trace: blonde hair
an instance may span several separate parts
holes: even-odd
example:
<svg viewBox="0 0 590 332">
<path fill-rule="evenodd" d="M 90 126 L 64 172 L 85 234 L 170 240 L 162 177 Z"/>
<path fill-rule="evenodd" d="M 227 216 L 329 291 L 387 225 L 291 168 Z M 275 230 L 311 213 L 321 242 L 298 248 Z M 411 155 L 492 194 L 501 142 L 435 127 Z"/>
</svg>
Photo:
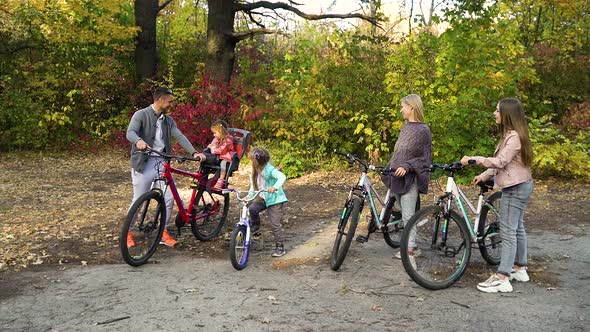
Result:
<svg viewBox="0 0 590 332">
<path fill-rule="evenodd" d="M 401 99 L 401 103 L 404 103 L 410 106 L 412 109 L 413 116 L 416 121 L 420 122 L 424 122 L 424 118 L 423 103 L 420 96 L 416 94 L 411 94 L 406 96 Z"/>
<path fill-rule="evenodd" d="M 224 125 L 220 123 L 214 123 L 211 127 L 211 131 L 213 132 L 217 132 L 222 139 L 224 139 L 229 136 L 229 132 L 228 131 Z"/>
</svg>

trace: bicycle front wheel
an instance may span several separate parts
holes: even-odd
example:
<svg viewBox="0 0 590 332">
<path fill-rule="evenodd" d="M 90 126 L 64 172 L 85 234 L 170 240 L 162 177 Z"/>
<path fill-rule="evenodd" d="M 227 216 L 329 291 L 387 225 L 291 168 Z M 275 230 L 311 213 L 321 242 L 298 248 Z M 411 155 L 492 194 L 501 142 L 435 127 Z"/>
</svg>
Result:
<svg viewBox="0 0 590 332">
<path fill-rule="evenodd" d="M 126 263 L 132 266 L 139 266 L 145 264 L 155 251 L 161 239 L 165 227 L 166 213 L 166 208 L 162 192 L 158 190 L 153 190 L 142 195 L 132 204 L 122 228 L 119 240 L 121 253 Z"/>
<path fill-rule="evenodd" d="M 236 270 L 241 270 L 246 267 L 249 255 L 249 249 L 246 245 L 247 226 L 243 225 L 238 225 L 233 231 L 231 237 L 229 247 L 229 254 L 232 265 Z"/>
<path fill-rule="evenodd" d="M 357 196 L 352 196 L 352 199 L 347 202 L 338 225 L 338 229 L 331 256 L 331 269 L 335 271 L 339 269 L 345 258 L 355 233 L 359 218 L 361 209 L 361 198 Z"/>
<path fill-rule="evenodd" d="M 197 193 L 195 207 L 195 216 L 191 221 L 191 229 L 194 236 L 199 240 L 204 241 L 208 241 L 216 237 L 220 232 L 227 218 L 229 207 L 229 194 L 222 195 L 222 194 L 208 192 L 203 188 Z"/>
<path fill-rule="evenodd" d="M 500 207 L 502 192 L 496 192 L 488 198 L 482 208 L 478 225 L 478 245 L 482 256 L 487 263 L 491 265 L 496 265 L 500 264 L 501 252 L 500 225 Z"/>
<path fill-rule="evenodd" d="M 461 278 L 467 267 L 471 254 L 470 235 L 465 221 L 454 211 L 450 211 L 449 215 L 445 216 L 442 206 L 431 206 L 420 210 L 414 214 L 404 229 L 401 241 L 401 255 L 404 268 L 413 280 L 423 287 L 433 290 L 448 288 Z M 409 255 L 408 250 L 412 250 L 414 255 Z"/>
</svg>

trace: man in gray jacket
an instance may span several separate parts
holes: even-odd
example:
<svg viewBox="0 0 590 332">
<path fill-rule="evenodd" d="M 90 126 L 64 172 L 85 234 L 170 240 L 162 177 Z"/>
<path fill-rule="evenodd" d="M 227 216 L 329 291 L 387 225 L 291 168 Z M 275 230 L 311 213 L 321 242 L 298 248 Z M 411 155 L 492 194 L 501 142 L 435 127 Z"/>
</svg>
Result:
<svg viewBox="0 0 590 332">
<path fill-rule="evenodd" d="M 168 153 L 172 153 L 171 136 L 189 153 L 195 158 L 197 152 L 190 142 L 178 128 L 175 122 L 167 113 L 172 104 L 173 94 L 171 89 L 160 87 L 153 92 L 153 104 L 134 113 L 127 129 L 126 138 L 131 144 L 131 165 L 132 169 L 133 197 L 132 204 L 143 194 L 149 191 L 153 180 L 164 169 L 160 166 L 164 160 L 160 157 L 150 156 L 140 153 L 134 154 L 138 150 L 150 149 Z M 168 225 L 171 218 L 173 203 L 173 197 L 169 189 L 165 192 L 166 212 L 166 225 Z M 173 246 L 178 242 L 165 230 L 160 243 L 169 246 Z M 131 247 L 135 245 L 131 232 L 129 232 L 127 238 L 127 246 Z"/>
</svg>

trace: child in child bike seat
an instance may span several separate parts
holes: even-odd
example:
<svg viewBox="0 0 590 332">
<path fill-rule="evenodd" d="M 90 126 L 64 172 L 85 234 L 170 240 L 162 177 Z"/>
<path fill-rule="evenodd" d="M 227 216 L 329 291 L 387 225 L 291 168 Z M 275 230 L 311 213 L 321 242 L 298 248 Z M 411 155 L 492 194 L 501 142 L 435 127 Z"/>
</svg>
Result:
<svg viewBox="0 0 590 332">
<path fill-rule="evenodd" d="M 220 175 L 217 181 L 213 187 L 213 189 L 220 190 L 224 189 L 226 185 L 225 181 L 225 177 L 231 163 L 232 157 L 234 150 L 233 140 L 228 131 L 228 126 L 226 122 L 222 120 L 217 120 L 212 123 L 210 128 L 213 133 L 214 137 L 211 142 L 203 152 L 197 155 L 205 165 L 211 165 L 220 166 Z"/>
<path fill-rule="evenodd" d="M 284 246 L 284 233 L 281 222 L 284 203 L 288 201 L 282 187 L 286 180 L 286 176 L 274 166 L 269 163 L 270 155 L 266 149 L 260 147 L 256 147 L 250 152 L 250 156 L 252 167 L 252 172 L 250 176 L 250 192 L 266 189 L 269 192 L 259 194 L 258 198 L 252 202 L 249 207 L 249 211 L 252 223 L 252 233 L 255 234 L 259 232 L 260 226 L 260 212 L 267 209 L 272 231 L 276 244 L 272 257 L 278 257 L 283 256 L 286 252 Z"/>
</svg>

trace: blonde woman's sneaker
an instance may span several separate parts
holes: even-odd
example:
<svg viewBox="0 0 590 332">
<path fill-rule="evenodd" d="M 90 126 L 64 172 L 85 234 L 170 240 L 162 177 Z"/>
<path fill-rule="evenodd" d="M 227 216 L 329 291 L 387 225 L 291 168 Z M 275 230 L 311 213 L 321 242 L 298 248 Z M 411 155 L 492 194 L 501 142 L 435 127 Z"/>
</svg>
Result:
<svg viewBox="0 0 590 332">
<path fill-rule="evenodd" d="M 530 278 L 526 270 L 527 269 L 523 267 L 523 268 L 517 270 L 513 270 L 509 278 L 510 281 L 515 280 L 521 282 L 527 282 L 531 279 Z"/>
<path fill-rule="evenodd" d="M 503 280 L 499 278 L 495 273 L 485 281 L 477 285 L 477 289 L 483 292 L 489 293 L 502 292 L 512 292 L 513 290 L 512 286 L 508 278 Z"/>
</svg>

